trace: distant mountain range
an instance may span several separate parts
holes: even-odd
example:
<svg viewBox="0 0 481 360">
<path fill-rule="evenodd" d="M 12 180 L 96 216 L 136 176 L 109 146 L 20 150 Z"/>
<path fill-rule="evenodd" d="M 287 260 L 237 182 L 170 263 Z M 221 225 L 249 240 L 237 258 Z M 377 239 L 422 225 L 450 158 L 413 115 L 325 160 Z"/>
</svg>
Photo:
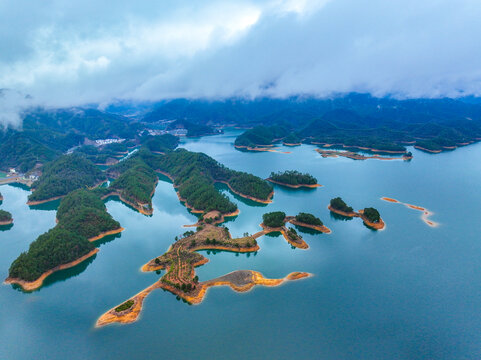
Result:
<svg viewBox="0 0 481 360">
<path fill-rule="evenodd" d="M 363 94 L 349 94 L 327 99 L 297 97 L 284 99 L 229 99 L 218 101 L 178 99 L 156 103 L 123 103 L 110 106 L 104 111 L 91 108 L 76 108 L 49 110 L 39 108 L 31 109 L 23 115 L 23 129 L 7 129 L 0 133 L 0 169 L 4 170 L 10 167 L 17 167 L 24 171 L 31 169 L 37 164 L 52 160 L 73 147 L 84 144 L 86 139 L 122 138 L 134 144 L 139 142 L 145 129 L 157 129 L 160 122 L 164 130 L 184 128 L 189 136 L 201 136 L 217 133 L 216 128 L 231 126 L 246 128 L 262 126 L 276 130 L 270 135 L 266 135 L 266 130 L 262 128 L 260 141 L 249 135 L 240 141 L 243 145 L 254 146 L 265 140 L 272 141 L 287 138 L 288 142 L 299 141 L 312 141 L 400 150 L 407 142 L 432 151 L 441 151 L 481 140 L 481 102 L 479 98 L 447 99 L 424 99 L 398 100 L 390 98 L 378 98 Z"/>
</svg>

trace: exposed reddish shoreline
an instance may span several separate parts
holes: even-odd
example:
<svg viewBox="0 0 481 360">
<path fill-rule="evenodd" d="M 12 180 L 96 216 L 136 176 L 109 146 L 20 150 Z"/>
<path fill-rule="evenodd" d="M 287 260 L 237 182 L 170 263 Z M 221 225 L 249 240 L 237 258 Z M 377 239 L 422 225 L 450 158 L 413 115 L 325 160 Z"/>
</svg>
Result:
<svg viewBox="0 0 481 360">
<path fill-rule="evenodd" d="M 25 291 L 31 291 L 36 289 L 42 286 L 45 279 L 54 272 L 70 268 L 75 266 L 92 256 L 96 254 L 100 249 L 96 248 L 91 251 L 85 255 L 71 262 L 57 266 L 52 269 L 45 272 L 37 279 L 33 281 L 26 281 L 21 279 L 8 277 L 3 283 L 10 284 L 17 284 L 21 286 Z"/>
<path fill-rule="evenodd" d="M 301 143 L 287 143 L 283 142 L 283 145 L 286 146 L 294 147 L 295 146 L 299 146 L 303 144 Z"/>
<path fill-rule="evenodd" d="M 96 236 L 88 239 L 91 242 L 93 242 L 101 239 L 106 236 L 111 235 L 117 234 L 125 230 L 123 227 L 121 227 L 119 228 L 114 230 L 103 232 Z"/>
<path fill-rule="evenodd" d="M 10 220 L 4 221 L 0 221 L 0 226 L 11 225 L 13 223 L 14 219 L 13 218 Z"/>
<path fill-rule="evenodd" d="M 331 205 L 328 205 L 328 209 L 332 212 L 346 217 L 360 217 L 366 225 L 376 230 L 381 230 L 385 228 L 385 224 L 381 217 L 378 223 L 370 222 L 363 214 L 363 210 L 359 210 L 358 212 L 354 212 L 354 211 L 350 213 L 345 212 L 332 208 Z"/>
<path fill-rule="evenodd" d="M 187 293 L 161 281 L 158 281 L 129 299 L 134 302 L 130 308 L 120 312 L 116 312 L 115 309 L 118 305 L 105 313 L 97 320 L 96 327 L 104 326 L 113 323 L 118 323 L 125 324 L 135 322 L 139 317 L 145 297 L 149 295 L 154 290 L 160 288 L 164 289 L 185 300 L 191 304 L 198 304 L 203 301 L 209 288 L 217 286 L 228 286 L 237 292 L 246 292 L 250 290 L 255 286 L 259 285 L 272 287 L 280 285 L 287 281 L 294 281 L 312 276 L 312 274 L 303 272 L 294 272 L 281 279 L 269 279 L 264 277 L 261 273 L 251 270 L 239 270 L 217 278 L 199 283 L 197 291 Z M 248 273 L 249 277 L 248 281 L 239 283 L 235 281 L 235 274 L 240 273 Z"/>
<path fill-rule="evenodd" d="M 440 153 L 443 151 L 441 150 L 435 150 L 427 149 L 417 145 L 414 145 L 414 149 L 415 147 L 416 149 L 431 153 Z"/>
<path fill-rule="evenodd" d="M 27 201 L 27 205 L 31 206 L 38 205 L 53 201 L 61 199 L 67 195 L 62 195 L 60 196 L 54 197 L 43 200 L 35 201 Z"/>
<path fill-rule="evenodd" d="M 328 209 L 332 212 L 337 214 L 340 215 L 347 217 L 359 217 L 359 214 L 353 211 L 354 212 L 344 212 L 337 209 L 331 207 L 331 205 L 328 205 Z"/>
<path fill-rule="evenodd" d="M 318 142 L 311 142 L 311 144 L 320 145 L 327 147 L 337 146 L 341 146 L 348 149 L 351 148 L 355 148 L 368 151 L 375 152 L 386 153 L 399 154 L 403 154 L 407 152 L 403 150 L 396 150 L 398 151 L 390 150 L 384 150 L 372 148 L 357 146 L 348 146 L 344 144 L 341 144 L 337 143 L 333 144 Z"/>
<path fill-rule="evenodd" d="M 293 188 L 295 189 L 304 187 L 307 188 L 313 188 L 322 187 L 322 185 L 318 184 L 301 184 L 295 185 L 284 183 L 274 180 L 270 178 L 265 179 L 268 181 L 279 185 L 288 187 Z"/>
<path fill-rule="evenodd" d="M 225 181 L 216 181 L 214 182 L 222 183 L 226 184 L 232 192 L 244 198 L 246 198 L 253 201 L 261 203 L 266 204 L 272 203 L 272 200 L 271 200 L 274 194 L 274 191 L 273 191 L 268 195 L 267 200 L 264 200 L 260 199 L 250 196 L 243 194 L 233 189 L 229 183 Z"/>
<path fill-rule="evenodd" d="M 287 217 L 287 222 L 291 223 L 291 224 L 299 226 L 308 228 L 324 233 L 328 234 L 332 233 L 331 229 L 324 225 L 321 226 L 308 224 L 300 222 L 296 220 L 295 221 L 295 217 L 292 217 L 294 219 L 288 219 L 291 218 L 291 217 Z"/>
<path fill-rule="evenodd" d="M 436 227 L 440 224 L 439 223 L 429 220 L 429 217 L 434 214 L 434 213 L 430 211 L 423 207 L 415 205 L 404 203 L 392 198 L 386 197 L 382 197 L 381 200 L 382 200 L 393 203 L 398 203 L 403 205 L 411 209 L 417 210 L 422 212 L 421 218 L 423 222 L 432 227 Z"/>
</svg>

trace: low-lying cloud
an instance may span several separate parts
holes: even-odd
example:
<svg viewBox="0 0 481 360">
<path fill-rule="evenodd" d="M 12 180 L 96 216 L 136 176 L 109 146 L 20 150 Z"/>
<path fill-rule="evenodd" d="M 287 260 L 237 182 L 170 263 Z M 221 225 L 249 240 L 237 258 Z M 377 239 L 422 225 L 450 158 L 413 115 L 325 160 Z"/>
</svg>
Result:
<svg viewBox="0 0 481 360">
<path fill-rule="evenodd" d="M 481 29 L 481 3 L 476 0 L 391 0 L 334 0 L 208 1 L 200 2 L 178 1 L 153 1 L 134 2 L 123 0 L 112 2 L 93 0 L 61 2 L 53 0 L 40 2 L 32 1 L 0 1 L 0 88 L 9 88 L 32 97 L 33 104 L 45 106 L 75 106 L 90 103 L 107 103 L 117 100 L 156 100 L 181 97 L 196 98 L 253 97 L 261 96 L 280 97 L 295 95 L 327 96 L 331 94 L 354 91 L 401 97 L 429 97 L 481 95 L 481 50 L 478 39 Z M 0 99 L 0 123 L 15 124 L 18 120 L 12 115 L 26 103 L 4 97 Z"/>
</svg>

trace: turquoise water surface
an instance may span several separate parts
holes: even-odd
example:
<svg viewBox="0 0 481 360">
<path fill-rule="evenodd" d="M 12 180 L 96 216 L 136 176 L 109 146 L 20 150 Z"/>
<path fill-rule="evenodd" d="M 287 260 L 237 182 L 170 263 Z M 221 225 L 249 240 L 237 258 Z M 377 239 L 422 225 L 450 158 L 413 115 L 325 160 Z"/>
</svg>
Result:
<svg viewBox="0 0 481 360">
<path fill-rule="evenodd" d="M 190 307 L 168 292 L 156 290 L 147 298 L 139 321 L 129 325 L 113 325 L 98 329 L 93 326 L 100 315 L 156 281 L 160 275 L 140 272 L 140 267 L 150 259 L 165 252 L 175 236 L 187 230 L 181 226 L 197 221 L 179 201 L 171 184 L 160 180 L 153 200 L 154 216 L 146 217 L 115 201 L 107 202 L 108 211 L 126 230 L 97 244 L 101 250 L 95 257 L 73 268 L 52 275 L 41 290 L 25 293 L 9 285 L 0 286 L 0 359 L 152 359 L 156 358 L 265 359 L 480 359 L 481 353 L 481 143 L 433 156 L 410 148 L 415 157 L 411 162 L 370 160 L 358 161 L 345 158 L 322 158 L 309 144 L 293 148 L 279 147 L 290 154 L 266 152 L 248 153 L 235 150 L 232 144 L 238 131 L 228 131 L 223 135 L 186 140 L 180 145 L 190 150 L 204 152 L 230 168 L 249 172 L 265 178 L 273 171 L 292 169 L 312 173 L 324 187 L 312 190 L 291 190 L 276 186 L 272 205 L 260 205 L 233 195 L 223 186 L 218 187 L 238 204 L 241 214 L 227 224 L 233 236 L 258 232 L 263 212 L 278 210 L 294 215 L 301 211 L 312 212 L 333 230 L 332 234 L 302 234 L 310 248 L 306 250 L 294 249 L 280 236 L 264 236 L 258 240 L 261 249 L 255 254 L 203 253 L 211 262 L 197 269 L 201 281 L 241 269 L 257 270 L 269 278 L 280 278 L 295 270 L 313 273 L 312 278 L 287 283 L 275 288 L 256 287 L 251 292 L 239 294 L 226 287 L 211 288 L 202 304 Z M 6 278 L 10 264 L 35 238 L 55 225 L 55 204 L 33 209 L 26 205 L 28 191 L 19 187 L 0 186 L 4 201 L 0 208 L 11 212 L 15 221 L 10 229 L 0 229 L 0 277 Z M 385 230 L 376 232 L 366 228 L 360 219 L 345 221 L 334 218 L 327 209 L 329 199 L 339 195 L 356 209 L 372 206 L 378 208 L 387 225 Z M 383 195 L 424 207 L 434 212 L 431 219 L 441 224 L 433 229 L 420 220 L 420 212 L 380 200 Z"/>
</svg>

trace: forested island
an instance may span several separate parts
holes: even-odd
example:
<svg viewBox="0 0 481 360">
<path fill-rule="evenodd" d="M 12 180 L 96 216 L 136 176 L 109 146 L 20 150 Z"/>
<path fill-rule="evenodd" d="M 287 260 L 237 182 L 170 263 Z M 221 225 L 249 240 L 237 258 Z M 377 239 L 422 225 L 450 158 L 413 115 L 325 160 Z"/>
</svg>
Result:
<svg viewBox="0 0 481 360">
<path fill-rule="evenodd" d="M 293 170 L 292 171 L 276 172 L 271 172 L 270 176 L 266 179 L 269 181 L 281 185 L 293 188 L 302 188 L 300 187 L 313 188 L 319 187 L 322 185 L 317 184 L 317 179 L 311 175 L 307 173 L 301 173 L 297 171 Z"/>
<path fill-rule="evenodd" d="M 342 198 L 338 197 L 337 197 L 330 200 L 330 205 L 328 206 L 329 210 L 343 216 L 351 217 L 355 217 L 359 215 L 358 214 L 354 212 L 354 211 L 352 207 L 347 205 Z"/>
<path fill-rule="evenodd" d="M 185 201 L 189 208 L 196 211 L 205 212 L 216 210 L 223 214 L 237 212 L 237 206 L 215 188 L 214 183 L 219 182 L 225 183 L 234 193 L 258 202 L 269 202 L 273 194 L 273 189 L 267 182 L 251 174 L 230 170 L 205 154 L 191 152 L 184 149 L 178 149 L 165 155 L 154 159 L 152 165 L 157 170 L 171 177 L 181 199 Z"/>
<path fill-rule="evenodd" d="M 364 151 L 399 154 L 406 154 L 406 145 L 412 145 L 417 149 L 433 153 L 450 150 L 479 141 L 481 137 L 480 111 L 466 105 L 458 104 L 442 104 L 446 109 L 428 109 L 428 105 L 424 104 L 424 109 L 413 101 L 409 106 L 413 105 L 418 108 L 407 110 L 405 102 L 403 110 L 394 108 L 378 110 L 373 109 L 366 112 L 370 104 L 359 104 L 357 109 L 353 109 L 353 104 L 328 110 L 324 108 L 320 115 L 308 115 L 308 112 L 297 116 L 304 118 L 305 122 L 295 121 L 282 121 L 275 125 L 265 126 L 255 126 L 237 137 L 234 145 L 240 149 L 254 150 L 271 146 L 279 142 L 289 145 L 297 145 L 301 143 L 327 145 L 336 148 L 359 149 Z M 471 123 L 460 115 L 456 116 L 446 108 L 454 105 L 460 113 L 475 111 L 478 121 Z"/>
<path fill-rule="evenodd" d="M 24 290 L 31 291 L 41 286 L 45 278 L 54 272 L 74 266 L 97 253 L 98 249 L 91 243 L 104 236 L 122 231 L 121 225 L 108 214 L 105 206 L 98 196 L 88 190 L 82 189 L 70 193 L 61 202 L 57 214 L 58 223 L 55 227 L 39 237 L 31 243 L 27 252 L 23 252 L 10 266 L 8 279 L 4 280 L 8 283 L 21 285 Z"/>
<path fill-rule="evenodd" d="M 79 154 L 74 153 L 69 155 L 64 155 L 53 161 L 44 165 L 42 170 L 42 174 L 38 180 L 32 185 L 34 191 L 28 198 L 28 204 L 33 205 L 57 199 L 66 195 L 72 191 L 80 188 L 93 187 L 97 186 L 107 180 L 102 171 L 89 160 Z"/>
<path fill-rule="evenodd" d="M 371 207 L 355 212 L 352 207 L 348 206 L 340 197 L 336 197 L 338 198 L 331 199 L 330 204 L 328 207 L 330 211 L 339 215 L 347 217 L 360 217 L 363 221 L 365 225 L 371 228 L 377 230 L 381 230 L 385 228 L 385 224 L 380 215 L 377 209 Z"/>
<path fill-rule="evenodd" d="M 11 213 L 7 211 L 3 210 L 0 209 L 0 226 L 2 226 L 9 225 L 13 223 L 13 219 Z"/>
<path fill-rule="evenodd" d="M 369 227 L 374 229 L 379 230 L 383 229 L 385 226 L 384 222 L 380 216 L 380 215 L 377 209 L 370 207 L 366 208 L 363 208 L 365 209 L 359 211 L 359 214 L 365 225 Z"/>
</svg>

